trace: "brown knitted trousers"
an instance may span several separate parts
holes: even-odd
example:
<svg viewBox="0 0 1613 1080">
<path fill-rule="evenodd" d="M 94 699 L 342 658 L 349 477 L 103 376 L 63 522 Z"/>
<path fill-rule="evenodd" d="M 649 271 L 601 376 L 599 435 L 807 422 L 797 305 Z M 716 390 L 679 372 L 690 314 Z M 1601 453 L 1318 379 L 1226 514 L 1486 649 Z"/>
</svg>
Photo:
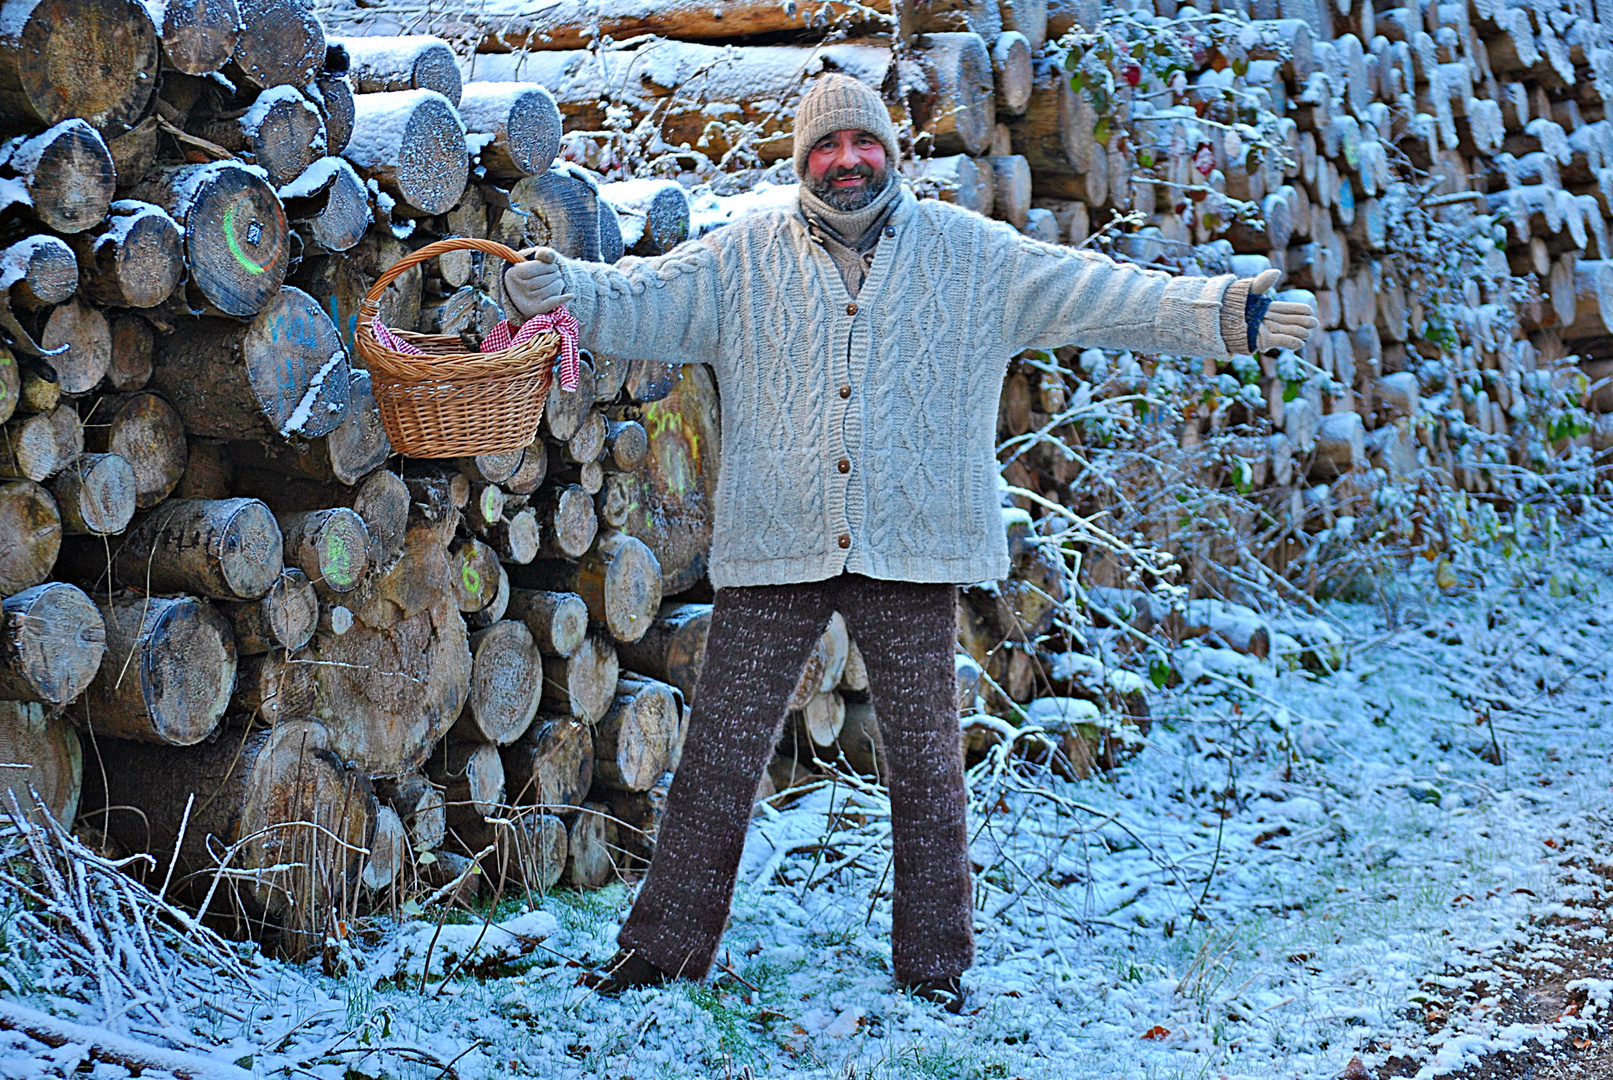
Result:
<svg viewBox="0 0 1613 1080">
<path fill-rule="evenodd" d="M 871 693 L 883 736 L 892 806 L 894 860 L 893 951 L 895 980 L 905 984 L 960 975 L 973 961 L 972 900 L 954 664 L 956 591 L 952 585 L 883 581 L 845 573 L 837 578 L 804 584 L 725 588 L 716 595 L 707 653 L 682 758 L 671 788 L 651 868 L 617 941 L 670 974 L 702 979 L 713 962 L 727 918 L 757 785 L 781 735 L 787 699 L 833 610 L 843 613 L 867 664 Z"/>
</svg>

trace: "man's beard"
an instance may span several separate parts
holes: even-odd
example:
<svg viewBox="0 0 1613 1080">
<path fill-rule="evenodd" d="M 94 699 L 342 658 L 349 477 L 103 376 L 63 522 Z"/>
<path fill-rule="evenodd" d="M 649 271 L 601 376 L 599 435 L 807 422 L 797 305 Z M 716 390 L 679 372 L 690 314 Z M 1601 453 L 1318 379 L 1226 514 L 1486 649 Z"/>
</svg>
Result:
<svg viewBox="0 0 1613 1080">
<path fill-rule="evenodd" d="M 863 209 L 882 193 L 888 183 L 890 174 L 888 164 L 880 167 L 877 171 L 867 164 L 859 164 L 851 167 L 832 167 L 821 179 L 808 175 L 803 181 L 811 192 L 830 207 L 843 212 L 853 212 Z M 867 181 L 864 185 L 850 189 L 842 189 L 834 186 L 835 180 L 851 176 L 863 176 Z"/>
</svg>

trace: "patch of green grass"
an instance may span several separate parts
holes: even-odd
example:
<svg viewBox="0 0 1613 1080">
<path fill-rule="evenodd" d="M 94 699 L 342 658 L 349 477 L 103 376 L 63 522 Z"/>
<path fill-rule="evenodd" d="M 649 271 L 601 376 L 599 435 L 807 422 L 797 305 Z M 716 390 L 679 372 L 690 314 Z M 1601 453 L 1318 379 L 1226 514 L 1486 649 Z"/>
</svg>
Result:
<svg viewBox="0 0 1613 1080">
<path fill-rule="evenodd" d="M 704 1049 L 709 1063 L 720 1064 L 726 1059 L 744 1063 L 754 1061 L 757 1056 L 757 1048 L 751 1036 L 751 1015 L 749 1007 L 737 1008 L 726 1001 L 721 991 L 710 985 L 702 983 L 692 983 L 685 988 L 688 1000 L 708 1014 L 717 1033 L 715 1044 L 708 1042 Z"/>
</svg>

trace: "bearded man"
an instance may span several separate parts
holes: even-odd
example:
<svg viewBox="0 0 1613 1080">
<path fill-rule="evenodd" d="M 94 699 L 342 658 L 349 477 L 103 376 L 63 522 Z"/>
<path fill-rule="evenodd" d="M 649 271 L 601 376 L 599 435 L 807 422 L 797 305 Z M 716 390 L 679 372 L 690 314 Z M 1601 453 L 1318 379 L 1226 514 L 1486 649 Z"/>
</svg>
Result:
<svg viewBox="0 0 1613 1080">
<path fill-rule="evenodd" d="M 757 785 L 782 732 L 786 701 L 832 612 L 841 611 L 865 658 L 888 771 L 894 864 L 893 973 L 896 984 L 956 1011 L 964 1002 L 960 977 L 974 959 L 972 889 L 954 669 L 956 585 L 1004 578 L 1009 570 L 994 449 L 998 403 L 1008 361 L 1022 351 L 1067 345 L 1226 358 L 1237 352 L 1300 347 L 1316 322 L 1307 304 L 1272 302 L 1259 295 L 1278 280 L 1274 270 L 1253 279 L 1175 277 L 1024 237 L 1010 226 L 940 201 L 919 200 L 897 180 L 898 136 L 875 90 L 833 73 L 819 78 L 796 109 L 794 165 L 801 182 L 798 208 L 748 216 L 662 256 L 603 265 L 564 259 L 547 250 L 507 271 L 505 289 L 516 311 L 527 317 L 569 304 L 584 343 L 604 353 L 712 366 L 720 392 L 722 448 L 709 576 L 716 591 L 706 661 L 648 876 L 617 939 L 622 951 L 588 982 L 603 992 L 708 974 L 724 929 Z"/>
</svg>

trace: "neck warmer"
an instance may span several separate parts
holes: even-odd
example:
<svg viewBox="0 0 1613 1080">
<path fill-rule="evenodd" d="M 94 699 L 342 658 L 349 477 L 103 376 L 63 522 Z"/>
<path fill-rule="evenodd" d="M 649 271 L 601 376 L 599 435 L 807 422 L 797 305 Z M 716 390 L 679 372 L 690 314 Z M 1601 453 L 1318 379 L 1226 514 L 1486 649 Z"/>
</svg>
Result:
<svg viewBox="0 0 1613 1080">
<path fill-rule="evenodd" d="M 835 209 L 812 192 L 804 182 L 800 186 L 800 201 L 803 212 L 807 217 L 817 220 L 831 230 L 849 247 L 859 248 L 859 242 L 869 230 L 885 213 L 892 204 L 900 189 L 899 179 L 894 168 L 890 172 L 886 186 L 869 204 L 856 211 L 843 211 Z"/>
</svg>

